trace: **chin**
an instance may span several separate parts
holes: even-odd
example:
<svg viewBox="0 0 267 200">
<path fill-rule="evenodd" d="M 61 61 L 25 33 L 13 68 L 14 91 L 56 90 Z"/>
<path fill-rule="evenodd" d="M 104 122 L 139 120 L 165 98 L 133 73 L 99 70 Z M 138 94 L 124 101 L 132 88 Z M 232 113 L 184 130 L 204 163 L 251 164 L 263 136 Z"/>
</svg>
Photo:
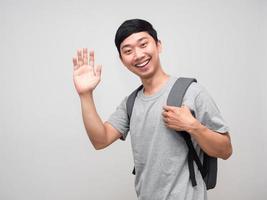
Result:
<svg viewBox="0 0 267 200">
<path fill-rule="evenodd" d="M 139 76 L 140 79 L 152 79 L 150 78 L 154 77 L 155 73 L 154 73 L 150 71 L 150 72 L 140 74 L 140 73 L 135 75 Z"/>
</svg>

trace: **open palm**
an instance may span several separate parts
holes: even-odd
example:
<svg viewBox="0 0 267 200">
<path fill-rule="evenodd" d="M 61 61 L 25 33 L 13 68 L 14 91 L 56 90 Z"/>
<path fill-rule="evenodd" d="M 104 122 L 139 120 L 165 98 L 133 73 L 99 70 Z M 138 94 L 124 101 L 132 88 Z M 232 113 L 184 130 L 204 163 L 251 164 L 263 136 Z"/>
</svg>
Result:
<svg viewBox="0 0 267 200">
<path fill-rule="evenodd" d="M 77 53 L 77 57 L 73 58 L 74 71 L 73 72 L 73 79 L 75 87 L 79 95 L 81 95 L 94 90 L 96 86 L 97 86 L 101 79 L 101 66 L 99 65 L 95 66 L 94 63 L 94 52 L 92 51 L 90 52 L 89 59 L 89 65 L 88 62 L 88 53 L 86 48 L 82 50 L 84 51 L 78 50 Z"/>
</svg>

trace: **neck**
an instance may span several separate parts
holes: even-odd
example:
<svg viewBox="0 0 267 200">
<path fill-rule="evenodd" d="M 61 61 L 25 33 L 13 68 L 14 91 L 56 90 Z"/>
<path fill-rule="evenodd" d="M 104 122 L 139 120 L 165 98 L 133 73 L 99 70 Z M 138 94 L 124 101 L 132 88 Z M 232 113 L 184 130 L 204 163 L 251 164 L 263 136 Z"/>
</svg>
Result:
<svg viewBox="0 0 267 200">
<path fill-rule="evenodd" d="M 169 79 L 169 75 L 166 74 L 163 70 L 159 70 L 157 73 L 150 77 L 145 79 L 141 79 L 142 83 L 144 87 L 144 94 L 148 96 L 151 95 L 152 95 L 159 91 L 162 87 L 167 81 Z"/>
</svg>

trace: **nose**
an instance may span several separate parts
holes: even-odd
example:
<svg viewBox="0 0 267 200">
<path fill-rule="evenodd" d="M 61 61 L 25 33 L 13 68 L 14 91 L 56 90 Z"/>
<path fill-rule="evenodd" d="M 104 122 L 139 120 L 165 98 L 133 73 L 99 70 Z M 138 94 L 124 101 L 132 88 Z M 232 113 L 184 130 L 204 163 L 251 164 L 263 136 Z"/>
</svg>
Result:
<svg viewBox="0 0 267 200">
<path fill-rule="evenodd" d="M 143 51 L 139 48 L 136 48 L 134 54 L 135 52 L 134 57 L 134 59 L 136 62 L 142 60 L 144 57 Z"/>
</svg>

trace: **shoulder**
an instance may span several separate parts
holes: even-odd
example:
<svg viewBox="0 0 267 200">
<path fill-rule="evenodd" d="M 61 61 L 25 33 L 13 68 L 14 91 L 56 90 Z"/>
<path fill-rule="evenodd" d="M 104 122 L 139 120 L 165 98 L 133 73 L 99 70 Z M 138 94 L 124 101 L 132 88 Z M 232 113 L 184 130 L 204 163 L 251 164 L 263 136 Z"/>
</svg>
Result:
<svg viewBox="0 0 267 200">
<path fill-rule="evenodd" d="M 209 110 L 208 108 L 212 107 L 216 108 L 217 107 L 213 99 L 206 89 L 203 85 L 197 82 L 195 82 L 191 84 L 184 95 L 183 104 L 187 105 L 192 109 L 196 111 L 205 110 Z"/>
<path fill-rule="evenodd" d="M 207 93 L 205 88 L 199 83 L 197 82 L 193 82 L 188 88 L 185 94 L 184 98 L 187 99 L 196 99 L 199 95 L 203 93 Z"/>
</svg>

